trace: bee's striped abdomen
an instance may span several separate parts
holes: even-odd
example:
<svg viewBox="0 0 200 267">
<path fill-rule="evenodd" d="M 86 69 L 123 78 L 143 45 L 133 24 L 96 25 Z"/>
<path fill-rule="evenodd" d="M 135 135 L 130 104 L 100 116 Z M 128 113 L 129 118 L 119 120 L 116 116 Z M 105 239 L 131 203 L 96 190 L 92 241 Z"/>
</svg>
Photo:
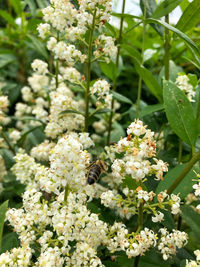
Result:
<svg viewBox="0 0 200 267">
<path fill-rule="evenodd" d="M 90 184 L 90 185 L 96 182 L 98 181 L 96 180 L 98 180 L 101 173 L 101 168 L 98 166 L 100 165 L 94 164 L 89 171 L 88 176 L 88 184 Z"/>
</svg>

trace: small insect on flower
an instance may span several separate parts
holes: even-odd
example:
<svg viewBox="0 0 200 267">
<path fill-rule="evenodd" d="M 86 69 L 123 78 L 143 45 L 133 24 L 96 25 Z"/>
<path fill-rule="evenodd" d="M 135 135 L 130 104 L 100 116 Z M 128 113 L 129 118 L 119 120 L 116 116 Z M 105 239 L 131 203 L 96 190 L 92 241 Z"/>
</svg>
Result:
<svg viewBox="0 0 200 267">
<path fill-rule="evenodd" d="M 90 185 L 95 183 L 96 182 L 97 182 L 100 177 L 101 174 L 107 170 L 107 166 L 105 162 L 106 161 L 100 160 L 98 160 L 89 165 L 88 169 L 89 169 L 87 176 L 87 180 Z"/>
</svg>

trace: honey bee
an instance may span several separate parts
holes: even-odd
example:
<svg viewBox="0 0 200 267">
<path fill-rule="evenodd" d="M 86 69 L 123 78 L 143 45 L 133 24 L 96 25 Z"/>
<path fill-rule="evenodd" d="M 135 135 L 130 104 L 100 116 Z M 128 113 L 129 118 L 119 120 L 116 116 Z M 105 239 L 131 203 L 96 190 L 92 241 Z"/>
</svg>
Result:
<svg viewBox="0 0 200 267">
<path fill-rule="evenodd" d="M 101 174 L 107 170 L 107 166 L 105 162 L 102 160 L 99 160 L 92 162 L 88 168 L 89 170 L 88 169 L 87 180 L 89 185 L 91 185 L 98 181 L 98 178 L 99 180 Z"/>
</svg>

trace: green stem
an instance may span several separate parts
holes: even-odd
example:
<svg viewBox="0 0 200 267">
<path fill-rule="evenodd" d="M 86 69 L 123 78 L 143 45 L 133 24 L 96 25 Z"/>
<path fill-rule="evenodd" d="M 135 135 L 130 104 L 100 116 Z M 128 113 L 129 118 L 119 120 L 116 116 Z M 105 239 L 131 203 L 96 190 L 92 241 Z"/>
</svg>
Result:
<svg viewBox="0 0 200 267">
<path fill-rule="evenodd" d="M 118 40 L 118 46 L 116 58 L 116 62 L 115 63 L 117 71 L 118 71 L 119 63 L 120 52 L 121 46 L 122 37 L 123 29 L 124 16 L 121 16 L 120 25 Z M 111 144 L 110 143 L 110 139 L 112 127 L 112 122 L 114 111 L 114 98 L 112 98 L 111 109 L 110 115 L 108 123 L 108 130 L 107 141 L 107 145 Z M 115 78 L 113 82 L 113 91 L 116 91 L 117 89 L 117 78 Z M 126 0 L 123 0 L 122 9 L 122 14 L 124 14 L 125 10 L 125 8 Z"/>
<path fill-rule="evenodd" d="M 178 159 L 178 164 L 180 164 L 182 160 L 182 152 L 183 146 L 183 142 L 180 138 L 179 140 L 179 146 Z"/>
<path fill-rule="evenodd" d="M 198 100 L 197 111 L 196 118 L 197 120 L 200 116 L 200 92 L 199 90 Z"/>
<path fill-rule="evenodd" d="M 9 140 L 5 134 L 4 133 L 2 129 L 1 134 L 4 140 L 8 146 L 10 150 L 11 151 L 12 151 L 15 156 L 16 153 L 14 147 L 10 144 Z"/>
<path fill-rule="evenodd" d="M 70 188 L 68 184 L 67 183 L 65 187 L 64 198 L 64 202 L 67 203 L 68 196 L 70 192 Z"/>
<path fill-rule="evenodd" d="M 59 59 L 57 59 L 56 62 L 56 79 L 55 77 L 56 81 L 56 90 L 58 88 L 59 82 L 58 76 L 59 74 Z M 59 42 L 59 32 L 57 32 L 57 42 Z"/>
<path fill-rule="evenodd" d="M 137 256 L 134 261 L 134 267 L 137 267 L 139 263 L 140 256 Z"/>
<path fill-rule="evenodd" d="M 93 16 L 93 20 L 91 29 L 90 30 L 89 43 L 88 50 L 88 54 L 87 71 L 87 81 L 85 97 L 85 105 L 86 103 L 85 112 L 85 126 L 84 131 L 87 132 L 88 132 L 89 118 L 89 102 L 90 88 L 91 70 L 91 65 L 92 47 L 93 35 L 95 27 L 96 9 L 95 10 Z"/>
<path fill-rule="evenodd" d="M 194 153 L 193 157 L 191 159 L 187 164 L 183 170 L 172 185 L 169 188 L 167 192 L 169 194 L 171 194 L 176 188 L 179 184 L 185 177 L 187 174 L 192 168 L 195 164 L 196 162 L 200 160 L 200 149 L 198 152 Z"/>
<path fill-rule="evenodd" d="M 168 80 L 169 80 L 169 69 L 170 53 L 170 38 L 169 31 L 166 27 L 165 30 L 165 79 Z M 165 17 L 165 22 L 169 24 L 169 15 L 168 13 Z"/>
<path fill-rule="evenodd" d="M 139 207 L 138 222 L 138 227 L 137 231 L 140 231 L 142 229 L 143 225 L 143 202 L 141 202 Z"/>
<path fill-rule="evenodd" d="M 146 31 L 146 24 L 147 8 L 147 0 L 145 0 L 144 8 L 144 12 L 143 29 L 142 45 L 141 60 L 141 65 L 143 65 L 144 61 L 144 51 L 145 47 Z M 140 117 L 139 116 L 140 107 L 140 103 L 142 91 L 142 78 L 141 76 L 139 77 L 138 88 L 137 98 L 136 109 L 136 118 Z"/>
</svg>

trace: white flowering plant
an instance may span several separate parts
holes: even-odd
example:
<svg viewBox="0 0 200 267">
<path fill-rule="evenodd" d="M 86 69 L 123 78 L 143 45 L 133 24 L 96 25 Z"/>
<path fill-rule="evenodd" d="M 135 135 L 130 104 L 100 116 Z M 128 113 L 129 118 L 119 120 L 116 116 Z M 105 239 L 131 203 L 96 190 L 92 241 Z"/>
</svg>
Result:
<svg viewBox="0 0 200 267">
<path fill-rule="evenodd" d="M 171 56 L 175 60 L 174 47 L 179 46 L 185 41 L 194 53 L 188 58 L 197 69 L 200 65 L 197 46 L 184 32 L 178 23 L 176 28 L 169 24 L 169 14 L 180 2 L 173 5 L 151 1 L 152 7 L 147 0 L 140 0 L 142 15 L 126 14 L 125 9 L 127 2 L 123 0 L 121 13 L 113 13 L 113 3 L 109 0 L 52 0 L 43 2 L 41 12 L 35 8 L 35 12 L 44 17 L 37 25 L 39 39 L 25 34 L 43 55 L 34 59 L 30 66 L 30 75 L 21 88 L 21 97 L 12 102 L 5 90 L 1 89 L 0 102 L 0 153 L 0 181 L 1 201 L 6 200 L 0 207 L 0 266 L 56 266 L 60 267 L 85 266 L 199 266 L 199 229 L 197 225 L 199 218 L 199 203 L 197 198 L 200 194 L 199 184 L 194 184 L 193 180 L 199 171 L 199 127 L 200 103 L 197 73 L 188 73 L 186 68 L 169 60 L 170 48 L 172 41 Z M 28 24 L 24 20 L 28 15 L 23 2 L 10 0 L 14 9 L 19 11 L 23 25 Z M 158 69 L 157 62 L 158 57 L 165 62 L 164 69 Z M 9 19 L 11 15 L 0 11 L 0 16 Z M 135 91 L 137 78 L 136 71 L 139 75 L 137 97 Z M 169 34 L 169 30 L 177 34 L 180 40 Z M 194 3 L 187 6 L 183 19 Z M 163 34 L 161 26 L 165 27 L 165 38 L 160 38 Z M 28 6 L 34 16 L 33 7 L 29 2 Z M 155 36 L 155 43 L 147 43 Z M 142 42 L 137 40 L 139 31 Z M 159 19 L 165 15 L 165 22 Z M 151 100 L 146 100 L 151 93 Z"/>
</svg>

